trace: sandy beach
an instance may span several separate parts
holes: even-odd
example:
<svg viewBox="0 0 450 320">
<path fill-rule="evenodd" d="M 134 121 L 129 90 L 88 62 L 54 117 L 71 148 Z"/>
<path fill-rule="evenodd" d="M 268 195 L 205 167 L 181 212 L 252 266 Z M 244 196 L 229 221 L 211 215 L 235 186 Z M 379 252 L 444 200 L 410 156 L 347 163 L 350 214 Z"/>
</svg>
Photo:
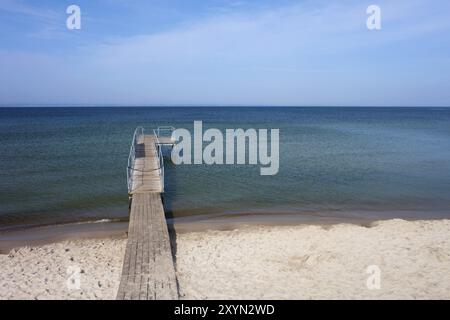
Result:
<svg viewBox="0 0 450 320">
<path fill-rule="evenodd" d="M 119 285 L 123 256 L 125 251 L 126 239 L 100 239 L 67 241 L 36 247 L 26 247 L 12 250 L 8 255 L 0 255 L 0 264 L 2 268 L 0 278 L 0 299 L 114 299 Z M 78 288 L 75 283 L 70 282 L 78 273 L 80 281 Z"/>
<path fill-rule="evenodd" d="M 374 222 L 370 227 L 347 224 L 325 226 L 309 225 L 287 226 L 244 226 L 234 230 L 224 231 L 213 230 L 197 232 L 182 232 L 176 234 L 176 267 L 181 299 L 188 299 L 398 299 L 450 299 L 450 220 L 411 221 L 397 220 Z M 0 256 L 0 299 L 114 299 L 118 288 L 126 241 L 125 237 L 100 239 L 71 240 L 35 247 L 24 247 Z M 371 281 L 367 282 L 374 275 L 368 273 L 368 271 L 379 270 L 379 288 Z M 79 288 L 75 288 L 71 282 L 75 273 L 79 275 Z"/>
</svg>

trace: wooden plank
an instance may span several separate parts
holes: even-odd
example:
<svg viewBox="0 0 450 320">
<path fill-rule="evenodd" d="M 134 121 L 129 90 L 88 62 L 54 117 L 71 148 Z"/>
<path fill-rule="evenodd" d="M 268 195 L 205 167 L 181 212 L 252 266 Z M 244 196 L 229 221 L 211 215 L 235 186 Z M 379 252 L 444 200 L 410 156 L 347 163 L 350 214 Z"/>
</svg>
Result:
<svg viewBox="0 0 450 320">
<path fill-rule="evenodd" d="M 117 299 L 178 299 L 178 294 L 174 266 L 170 246 L 170 240 L 168 232 L 162 204 L 160 194 L 156 193 L 148 193 L 146 194 L 137 194 L 133 196 L 130 216 L 129 237 L 126 249 L 121 279 Z"/>
<path fill-rule="evenodd" d="M 133 181 L 130 193 L 132 194 L 139 193 L 158 192 L 162 192 L 162 183 L 159 169 L 159 156 L 156 147 L 157 138 L 152 135 L 143 135 L 135 148 L 135 160 L 133 164 L 132 177 L 132 181 Z"/>
</svg>

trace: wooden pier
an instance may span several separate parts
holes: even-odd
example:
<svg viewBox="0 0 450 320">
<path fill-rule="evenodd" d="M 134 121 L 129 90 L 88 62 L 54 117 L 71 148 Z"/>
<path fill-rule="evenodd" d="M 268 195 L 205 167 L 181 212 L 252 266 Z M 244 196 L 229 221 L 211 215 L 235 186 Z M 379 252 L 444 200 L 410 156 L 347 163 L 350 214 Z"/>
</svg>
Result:
<svg viewBox="0 0 450 320">
<path fill-rule="evenodd" d="M 142 135 L 139 140 L 134 149 L 135 155 L 135 159 L 131 171 L 131 188 L 129 191 L 130 196 L 140 193 L 150 193 L 155 192 L 159 193 L 163 191 L 161 172 L 161 162 L 159 158 L 159 153 L 157 150 L 157 137 L 153 135 Z"/>
<path fill-rule="evenodd" d="M 178 299 L 178 291 L 167 225 L 162 202 L 161 194 L 164 190 L 164 162 L 161 149 L 163 144 L 171 144 L 169 138 L 159 136 L 159 129 L 152 134 L 144 134 L 143 128 L 138 128 L 134 135 L 128 163 L 128 190 L 131 202 L 128 238 L 119 289 L 116 299 L 135 300 Z"/>
</svg>

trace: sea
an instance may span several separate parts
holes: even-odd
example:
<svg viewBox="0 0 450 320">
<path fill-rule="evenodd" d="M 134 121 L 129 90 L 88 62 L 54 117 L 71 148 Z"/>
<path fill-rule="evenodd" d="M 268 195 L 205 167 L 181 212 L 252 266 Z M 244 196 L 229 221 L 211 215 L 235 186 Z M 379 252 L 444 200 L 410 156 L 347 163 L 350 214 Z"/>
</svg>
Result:
<svg viewBox="0 0 450 320">
<path fill-rule="evenodd" d="M 174 221 L 204 221 L 209 219 L 223 221 L 254 219 L 273 222 L 305 222 L 398 219 L 435 219 L 450 218 L 450 109 L 444 108 L 372 107 L 270 107 L 0 107 L 0 231 L 43 226 L 86 222 L 127 221 L 129 214 L 126 167 L 135 127 L 142 126 L 149 133 L 161 126 L 170 126 L 192 130 L 194 121 L 202 121 L 204 129 L 279 129 L 279 173 L 272 176 L 261 176 L 259 165 L 226 165 L 186 164 L 176 165 L 171 162 L 170 149 L 165 158 L 165 191 L 163 195 L 165 212 Z"/>
</svg>

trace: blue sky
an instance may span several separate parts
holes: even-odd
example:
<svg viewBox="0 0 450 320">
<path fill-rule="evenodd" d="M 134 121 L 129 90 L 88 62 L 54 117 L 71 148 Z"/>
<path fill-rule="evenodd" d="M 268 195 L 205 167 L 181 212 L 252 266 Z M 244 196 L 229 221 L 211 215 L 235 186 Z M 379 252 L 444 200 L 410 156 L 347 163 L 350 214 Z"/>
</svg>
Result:
<svg viewBox="0 0 450 320">
<path fill-rule="evenodd" d="M 44 0 L 40 1 L 0 0 L 0 105 L 22 104 L 45 105 L 290 105 L 313 106 L 322 105 L 341 106 L 450 106 L 450 2 L 446 0 L 433 1 L 419 0 L 280 1 L 168 0 L 161 1 L 117 0 Z M 369 31 L 366 26 L 366 9 L 371 3 L 381 7 L 382 31 Z M 82 30 L 67 30 L 66 25 L 66 7 L 72 4 L 80 5 Z"/>
</svg>

